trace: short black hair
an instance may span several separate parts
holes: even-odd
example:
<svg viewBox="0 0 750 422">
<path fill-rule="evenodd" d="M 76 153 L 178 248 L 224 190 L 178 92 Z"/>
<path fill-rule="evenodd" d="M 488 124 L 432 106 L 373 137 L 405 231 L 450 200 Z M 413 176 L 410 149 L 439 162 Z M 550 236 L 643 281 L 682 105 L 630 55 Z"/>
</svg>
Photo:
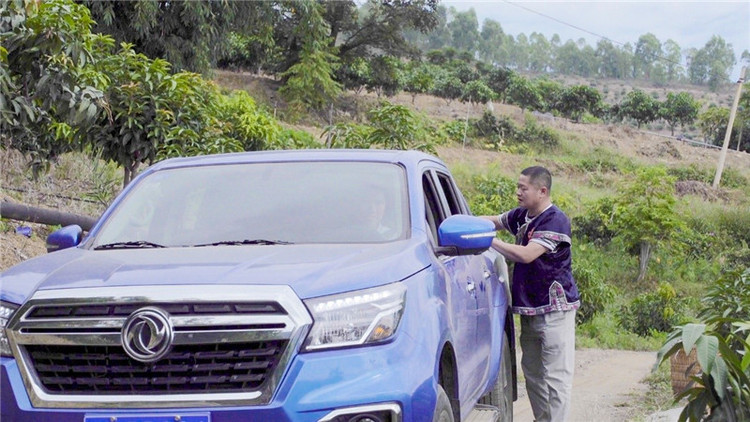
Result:
<svg viewBox="0 0 750 422">
<path fill-rule="evenodd" d="M 529 177 L 529 181 L 533 184 L 539 187 L 546 187 L 548 191 L 551 191 L 552 177 L 550 173 L 546 168 L 539 166 L 531 166 L 521 171 L 521 174 Z"/>
</svg>

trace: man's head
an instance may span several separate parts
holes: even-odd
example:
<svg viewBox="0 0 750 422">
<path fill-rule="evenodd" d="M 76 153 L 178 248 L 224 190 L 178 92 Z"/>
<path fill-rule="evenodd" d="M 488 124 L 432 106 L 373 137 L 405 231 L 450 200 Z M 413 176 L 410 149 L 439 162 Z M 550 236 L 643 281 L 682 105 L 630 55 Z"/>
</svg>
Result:
<svg viewBox="0 0 750 422">
<path fill-rule="evenodd" d="M 550 193 L 552 181 L 551 175 L 548 170 L 540 166 L 533 166 L 524 169 L 519 177 L 516 193 L 520 206 L 526 208 L 534 215 L 542 211 L 550 202 Z"/>
</svg>

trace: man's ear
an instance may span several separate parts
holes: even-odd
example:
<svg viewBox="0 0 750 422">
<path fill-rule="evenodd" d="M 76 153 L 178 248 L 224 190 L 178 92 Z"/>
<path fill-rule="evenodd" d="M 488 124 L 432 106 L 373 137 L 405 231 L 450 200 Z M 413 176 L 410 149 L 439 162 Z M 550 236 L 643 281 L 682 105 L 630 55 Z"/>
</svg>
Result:
<svg viewBox="0 0 750 422">
<path fill-rule="evenodd" d="M 548 196 L 549 196 L 549 190 L 546 186 L 542 186 L 541 188 L 540 186 L 540 191 L 543 195 Z"/>
</svg>

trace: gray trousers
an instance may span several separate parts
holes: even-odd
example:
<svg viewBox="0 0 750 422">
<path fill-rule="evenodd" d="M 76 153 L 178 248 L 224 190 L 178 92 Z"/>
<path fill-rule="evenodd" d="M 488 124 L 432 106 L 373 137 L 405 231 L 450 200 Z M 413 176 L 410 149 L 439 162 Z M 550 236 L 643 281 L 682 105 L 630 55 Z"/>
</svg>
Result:
<svg viewBox="0 0 750 422">
<path fill-rule="evenodd" d="M 562 422 L 567 419 L 569 412 L 575 362 L 575 310 L 563 312 L 559 311 L 533 316 L 520 315 L 521 327 L 520 343 L 522 350 L 521 364 L 526 381 L 527 392 L 536 422 Z"/>
</svg>

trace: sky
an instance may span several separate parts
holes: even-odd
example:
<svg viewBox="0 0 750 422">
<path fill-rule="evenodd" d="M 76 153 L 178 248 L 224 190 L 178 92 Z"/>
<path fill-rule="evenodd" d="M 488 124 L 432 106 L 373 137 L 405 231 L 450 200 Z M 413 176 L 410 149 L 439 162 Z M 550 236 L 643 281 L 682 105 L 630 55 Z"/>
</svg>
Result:
<svg viewBox="0 0 750 422">
<path fill-rule="evenodd" d="M 516 36 L 522 32 L 528 36 L 533 32 L 540 32 L 549 40 L 556 32 L 563 42 L 584 38 L 589 46 L 595 47 L 601 37 L 607 37 L 617 46 L 630 42 L 634 47 L 640 36 L 650 32 L 655 35 L 662 44 L 669 39 L 674 40 L 683 50 L 693 47 L 700 50 L 714 35 L 719 35 L 734 48 L 736 62 L 729 79 L 736 82 L 743 64 L 740 57 L 744 50 L 750 50 L 750 0 L 720 1 L 553 1 L 523 0 L 442 0 L 441 4 L 464 12 L 474 7 L 481 28 L 484 19 L 491 19 L 500 23 L 505 33 Z M 750 79 L 750 65 L 746 61 L 744 65 L 749 67 L 746 80 Z"/>
</svg>

